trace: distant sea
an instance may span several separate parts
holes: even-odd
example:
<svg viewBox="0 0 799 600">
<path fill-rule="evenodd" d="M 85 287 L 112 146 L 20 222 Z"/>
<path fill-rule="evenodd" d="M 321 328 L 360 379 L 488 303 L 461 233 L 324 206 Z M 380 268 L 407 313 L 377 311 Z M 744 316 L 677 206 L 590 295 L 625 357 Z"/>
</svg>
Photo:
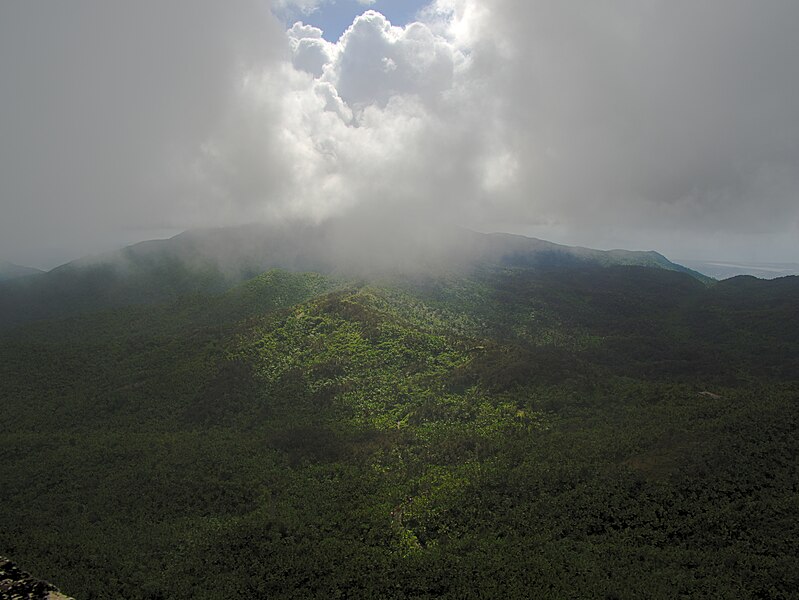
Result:
<svg viewBox="0 0 799 600">
<path fill-rule="evenodd" d="M 688 260 L 677 260 L 676 262 L 701 273 L 719 280 L 741 275 L 749 275 L 763 279 L 772 279 L 792 275 L 799 275 L 799 263 L 758 263 Z"/>
</svg>

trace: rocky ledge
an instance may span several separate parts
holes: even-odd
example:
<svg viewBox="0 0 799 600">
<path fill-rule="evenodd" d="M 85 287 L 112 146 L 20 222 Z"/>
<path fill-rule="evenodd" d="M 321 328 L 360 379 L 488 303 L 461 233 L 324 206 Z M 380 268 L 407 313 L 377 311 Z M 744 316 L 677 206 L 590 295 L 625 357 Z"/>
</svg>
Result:
<svg viewBox="0 0 799 600">
<path fill-rule="evenodd" d="M 4 557 L 0 556 L 0 600 L 74 600 L 62 594 L 53 584 L 35 579 L 28 573 L 21 570 L 12 562 Z"/>
</svg>

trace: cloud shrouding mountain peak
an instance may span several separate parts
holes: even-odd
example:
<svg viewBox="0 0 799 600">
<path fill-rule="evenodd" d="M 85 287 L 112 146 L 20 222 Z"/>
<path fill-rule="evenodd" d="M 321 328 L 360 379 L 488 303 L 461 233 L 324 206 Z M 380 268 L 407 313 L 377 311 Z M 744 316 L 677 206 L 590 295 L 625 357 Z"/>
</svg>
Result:
<svg viewBox="0 0 799 600">
<path fill-rule="evenodd" d="M 362 212 L 384 220 L 394 216 L 488 228 L 492 223 L 512 223 L 519 230 L 596 246 L 645 246 L 686 255 L 773 261 L 799 251 L 799 68 L 799 43 L 790 26 L 799 19 L 799 6 L 789 2 L 711 1 L 685 8 L 665 1 L 572 5 L 554 1 L 438 0 L 420 13 L 420 21 L 397 27 L 376 10 L 365 10 L 335 43 L 325 40 L 320 29 L 299 22 L 286 30 L 254 1 L 223 15 L 208 3 L 192 4 L 190 22 L 178 7 L 168 9 L 157 27 L 148 21 L 148 2 L 138 6 L 80 0 L 56 29 L 42 7 L 3 7 L 1 72 L 13 91 L 0 111 L 4 132 L 0 167 L 4 201 L 3 254 L 21 261 L 35 234 L 67 249 L 101 231 L 217 225 L 284 218 L 319 220 Z M 19 33 L 36 28 L 46 42 L 40 49 Z M 134 26 L 135 35 L 114 35 L 119 22 Z M 85 22 L 94 23 L 90 32 L 80 35 Z"/>
</svg>

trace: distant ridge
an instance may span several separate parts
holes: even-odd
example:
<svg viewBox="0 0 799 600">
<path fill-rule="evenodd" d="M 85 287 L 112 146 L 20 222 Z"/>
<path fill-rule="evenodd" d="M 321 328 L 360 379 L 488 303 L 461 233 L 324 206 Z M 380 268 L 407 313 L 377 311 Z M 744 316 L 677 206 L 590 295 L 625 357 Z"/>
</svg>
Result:
<svg viewBox="0 0 799 600">
<path fill-rule="evenodd" d="M 691 268 L 716 279 L 721 280 L 743 275 L 753 276 L 762 279 L 773 279 L 786 276 L 799 275 L 799 263 L 760 263 L 713 261 L 684 260 L 682 263 Z"/>
<path fill-rule="evenodd" d="M 460 228 L 418 228 L 410 231 L 388 227 L 370 228 L 350 227 L 346 222 L 332 222 L 324 225 L 296 225 L 281 227 L 258 225 L 190 230 L 165 240 L 145 241 L 105 255 L 83 258 L 58 268 L 57 271 L 111 264 L 126 270 L 139 270 L 164 260 L 180 264 L 192 270 L 217 272 L 233 284 L 273 268 L 366 276 L 389 273 L 425 273 L 473 268 L 479 266 L 561 267 L 582 264 L 597 264 L 603 266 L 642 266 L 682 272 L 707 283 L 711 279 L 654 251 L 635 251 L 618 249 L 606 251 L 560 244 L 520 235 L 504 233 L 482 233 Z"/>
<path fill-rule="evenodd" d="M 568 246 L 525 236 L 502 233 L 493 233 L 487 235 L 500 241 L 495 254 L 502 255 L 502 260 L 508 261 L 533 259 L 539 262 L 545 262 L 547 256 L 551 262 L 557 262 L 557 258 L 595 263 L 604 266 L 639 266 L 657 268 L 685 273 L 706 283 L 712 280 L 705 275 L 684 265 L 671 261 L 663 255 L 655 251 L 635 251 L 620 249 L 614 249 L 606 251 L 577 246 Z"/>
<path fill-rule="evenodd" d="M 561 245 L 538 239 L 503 233 L 486 234 L 458 228 L 415 228 L 409 231 L 390 227 L 356 227 L 342 221 L 318 225 L 297 224 L 283 227 L 256 225 L 188 231 L 168 239 L 142 242 L 113 252 L 83 258 L 34 277 L 24 277 L 0 283 L 0 327 L 46 318 L 52 318 L 110 307 L 166 301 L 188 294 L 222 292 L 236 284 L 274 268 L 358 278 L 429 275 L 497 268 L 558 269 L 585 267 L 637 266 L 679 272 L 705 283 L 712 281 L 707 277 L 673 262 L 656 252 L 617 250 L 605 251 Z"/>
<path fill-rule="evenodd" d="M 44 273 L 38 269 L 17 265 L 13 263 L 1 260 L 0 261 L 0 281 L 4 281 L 32 275 Z"/>
</svg>

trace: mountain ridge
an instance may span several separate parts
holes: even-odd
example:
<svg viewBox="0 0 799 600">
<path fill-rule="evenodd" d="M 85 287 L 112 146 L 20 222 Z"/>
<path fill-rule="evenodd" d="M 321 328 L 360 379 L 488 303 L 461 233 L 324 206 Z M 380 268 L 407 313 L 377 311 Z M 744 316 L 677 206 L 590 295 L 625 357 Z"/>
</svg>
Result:
<svg viewBox="0 0 799 600">
<path fill-rule="evenodd" d="M 0 259 L 0 282 L 7 281 L 23 277 L 44 273 L 44 271 L 31 267 L 23 266 Z"/>
<path fill-rule="evenodd" d="M 371 278 L 388 274 L 411 274 L 465 272 L 478 268 L 570 268 L 584 264 L 643 266 L 680 272 L 707 284 L 709 278 L 675 263 L 655 251 L 600 250 L 566 246 L 535 238 L 503 233 L 485 234 L 463 229 L 422 228 L 409 232 L 402 230 L 353 228 L 341 222 L 317 226 L 299 224 L 289 227 L 255 225 L 187 231 L 168 239 L 143 241 L 119 250 L 75 260 L 33 278 L 24 278 L 0 283 L 0 327 L 107 307 L 156 302 L 194 293 L 217 293 L 273 268 L 344 276 Z"/>
</svg>

